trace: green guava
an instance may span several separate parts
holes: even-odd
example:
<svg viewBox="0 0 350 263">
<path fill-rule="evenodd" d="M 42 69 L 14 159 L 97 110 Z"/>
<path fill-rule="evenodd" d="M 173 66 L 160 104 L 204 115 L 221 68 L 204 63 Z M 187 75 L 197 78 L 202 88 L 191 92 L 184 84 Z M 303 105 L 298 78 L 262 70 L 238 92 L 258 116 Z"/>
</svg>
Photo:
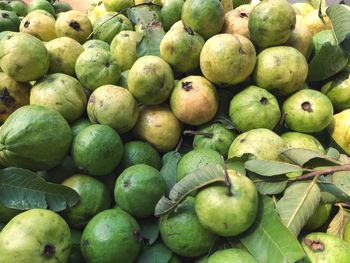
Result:
<svg viewBox="0 0 350 263">
<path fill-rule="evenodd" d="M 104 0 L 102 1 L 104 6 L 107 11 L 118 12 L 128 7 L 134 6 L 134 1 L 132 0 Z"/>
<path fill-rule="evenodd" d="M 22 20 L 19 28 L 21 32 L 30 34 L 38 38 L 43 41 L 48 41 L 52 40 L 56 38 L 55 24 L 55 20 L 51 15 L 51 14 L 46 12 L 42 10 L 31 11 L 27 16 L 25 16 Z"/>
<path fill-rule="evenodd" d="M 96 39 L 92 39 L 87 41 L 82 45 L 84 49 L 97 48 L 106 49 L 104 50 L 110 51 L 110 47 L 109 44 L 101 40 Z"/>
<path fill-rule="evenodd" d="M 309 219 L 303 229 L 310 232 L 311 231 L 313 231 L 321 227 L 328 219 L 330 215 L 332 207 L 332 204 L 322 203 L 321 203 L 316 209 L 312 216 Z"/>
<path fill-rule="evenodd" d="M 236 34 L 229 34 L 225 33 L 223 34 L 218 34 L 206 41 L 200 55 L 200 67 L 203 74 L 208 80 L 218 85 L 234 85 L 244 81 L 253 72 L 256 61 L 256 52 L 253 43 L 246 37 Z"/>
<path fill-rule="evenodd" d="M 129 72 L 129 70 L 126 70 L 122 72 L 118 83 L 119 86 L 124 88 L 128 89 L 127 81 Z"/>
<path fill-rule="evenodd" d="M 0 32 L 7 31 L 7 30 L 10 31 L 18 32 L 19 30 L 20 22 L 21 22 L 18 16 L 13 11 L 1 10 L 0 11 Z"/>
<path fill-rule="evenodd" d="M 33 0 L 32 2 L 31 0 L 27 6 L 27 12 L 30 13 L 36 10 L 43 10 L 49 13 L 53 16 L 55 16 L 55 12 L 54 8 L 50 2 L 45 0 Z"/>
<path fill-rule="evenodd" d="M 326 152 L 323 146 L 322 145 L 314 136 L 307 134 L 296 132 L 287 132 L 281 135 L 281 136 L 283 143 L 283 147 L 286 149 L 300 148 L 307 149 L 317 152 L 321 154 L 325 154 Z"/>
<path fill-rule="evenodd" d="M 68 2 L 56 1 L 53 4 L 53 6 L 56 14 L 57 14 L 65 12 L 72 10 L 72 7 Z"/>
<path fill-rule="evenodd" d="M 217 251 L 210 256 L 209 257 L 207 261 L 207 263 L 213 263 L 232 262 L 236 262 L 253 263 L 257 263 L 258 261 L 250 254 L 246 251 L 242 249 L 234 248 L 229 248 L 231 249 L 226 249 Z"/>
<path fill-rule="evenodd" d="M 227 170 L 228 176 L 231 183 L 230 186 L 221 185 L 209 186 L 199 191 L 195 199 L 195 211 L 202 226 L 221 236 L 235 236 L 247 230 L 254 222 L 257 214 L 258 206 L 258 194 L 254 183 L 249 178 L 238 173 L 232 170 Z"/>
<path fill-rule="evenodd" d="M 125 133 L 131 130 L 135 125 L 139 116 L 139 109 L 136 101 L 132 94 L 126 89 L 118 86 L 110 85 L 105 85 L 96 89 L 91 95 L 88 102 L 87 109 L 88 117 L 92 123 L 96 123 L 108 125 L 113 128 L 119 133 Z"/>
<path fill-rule="evenodd" d="M 27 15 L 27 6 L 24 2 L 20 1 L 10 1 L 9 4 L 12 8 L 12 11 L 15 12 L 18 17 L 23 17 Z"/>
<path fill-rule="evenodd" d="M 160 11 L 161 22 L 163 27 L 165 31 L 169 30 L 173 24 L 180 20 L 181 20 L 181 16 L 182 10 L 185 0 L 162 0 L 162 7 Z"/>
<path fill-rule="evenodd" d="M 91 125 L 93 125 L 92 124 L 89 119 L 85 118 L 81 118 L 74 122 L 70 125 L 72 131 L 73 137 L 76 137 L 80 132 L 81 131 L 85 128 Z"/>
<path fill-rule="evenodd" d="M 349 155 L 350 155 L 350 127 L 349 123 L 350 115 L 350 109 L 349 109 L 341 111 L 341 112 L 334 115 L 329 126 L 327 128 L 328 131 L 333 141 Z"/>
<path fill-rule="evenodd" d="M 225 14 L 225 22 L 221 32 L 224 33 L 234 34 L 238 34 L 250 39 L 250 35 L 248 26 L 249 18 L 251 12 L 254 6 L 250 4 L 243 4 L 245 5 L 241 5 L 237 6 L 234 10 L 232 10 Z"/>
</svg>

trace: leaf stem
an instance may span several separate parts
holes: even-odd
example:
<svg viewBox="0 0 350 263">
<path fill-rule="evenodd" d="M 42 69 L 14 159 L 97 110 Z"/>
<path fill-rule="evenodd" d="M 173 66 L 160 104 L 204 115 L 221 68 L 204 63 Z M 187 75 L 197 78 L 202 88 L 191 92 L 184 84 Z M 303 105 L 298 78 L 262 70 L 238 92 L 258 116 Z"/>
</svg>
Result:
<svg viewBox="0 0 350 263">
<path fill-rule="evenodd" d="M 213 133 L 209 133 L 200 131 L 186 130 L 182 133 L 185 135 L 199 135 L 203 136 L 207 138 L 213 138 Z"/>
<path fill-rule="evenodd" d="M 331 174 L 335 172 L 344 171 L 350 171 L 350 164 L 343 164 L 345 165 L 341 165 L 324 169 L 322 170 L 318 170 L 310 172 L 298 177 L 289 179 L 289 181 L 299 181 L 311 179 L 317 176 Z"/>
</svg>

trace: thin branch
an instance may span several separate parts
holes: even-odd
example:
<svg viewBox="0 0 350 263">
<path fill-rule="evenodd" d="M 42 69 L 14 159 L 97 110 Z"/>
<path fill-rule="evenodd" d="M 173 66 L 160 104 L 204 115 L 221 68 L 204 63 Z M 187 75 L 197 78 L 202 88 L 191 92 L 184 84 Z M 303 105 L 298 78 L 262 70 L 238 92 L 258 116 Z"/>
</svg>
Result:
<svg viewBox="0 0 350 263">
<path fill-rule="evenodd" d="M 317 170 L 303 175 L 298 177 L 289 179 L 289 181 L 298 181 L 312 179 L 317 176 L 330 174 L 341 171 L 350 171 L 350 164 L 343 164 L 345 165 L 341 165 L 324 169 L 322 170 Z"/>
</svg>

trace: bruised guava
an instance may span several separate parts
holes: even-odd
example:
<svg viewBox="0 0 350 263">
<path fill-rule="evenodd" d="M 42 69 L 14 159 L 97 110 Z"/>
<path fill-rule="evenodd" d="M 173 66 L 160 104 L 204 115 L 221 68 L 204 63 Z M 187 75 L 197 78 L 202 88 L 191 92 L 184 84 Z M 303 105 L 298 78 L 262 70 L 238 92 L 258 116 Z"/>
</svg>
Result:
<svg viewBox="0 0 350 263">
<path fill-rule="evenodd" d="M 56 38 L 55 23 L 56 22 L 52 15 L 44 11 L 40 10 L 36 10 L 36 11 L 31 12 L 25 17 L 22 20 L 19 28 L 21 32 L 30 34 L 38 38 L 43 41 L 48 41 L 52 40 Z"/>
<path fill-rule="evenodd" d="M 199 57 L 205 41 L 201 36 L 188 27 L 177 28 L 166 33 L 162 40 L 160 44 L 160 54 L 163 59 L 172 66 L 173 69 L 178 72 L 190 72 L 194 70 L 199 67 Z"/>
<path fill-rule="evenodd" d="M 249 4 L 245 4 L 247 5 L 241 5 L 225 14 L 225 21 L 224 25 L 222 29 L 222 33 L 238 34 L 244 36 L 249 39 L 250 35 L 248 26 L 249 16 L 254 6 Z"/>
<path fill-rule="evenodd" d="M 321 227 L 328 219 L 330 215 L 332 207 L 332 204 L 325 203 L 321 202 L 312 215 L 308 220 L 306 224 L 303 229 L 307 231 L 313 231 Z"/>
<path fill-rule="evenodd" d="M 225 33 L 216 35 L 206 41 L 200 55 L 200 67 L 203 74 L 207 79 L 215 84 L 226 86 L 227 85 L 234 85 L 244 81 L 253 72 L 256 61 L 256 53 L 253 43 L 247 38 L 237 34 L 229 34 Z"/>
<path fill-rule="evenodd" d="M 173 24 L 180 20 L 181 20 L 181 14 L 183 5 L 185 1 L 183 0 L 162 0 L 162 7 L 160 13 L 162 25 L 165 31 L 169 30 Z"/>
<path fill-rule="evenodd" d="M 126 89 L 118 86 L 110 85 L 105 85 L 96 89 L 91 95 L 88 102 L 87 111 L 89 118 L 92 123 L 96 123 L 105 124 L 110 126 L 115 129 L 119 133 L 124 133 L 130 131 L 135 125 L 139 115 L 139 109 L 137 103 L 135 99 L 130 92 Z"/>
<path fill-rule="evenodd" d="M 187 124 L 194 125 L 201 125 L 210 121 L 215 115 L 218 109 L 218 97 L 217 92 L 215 86 L 202 76 L 188 76 L 177 83 L 171 95 L 170 102 L 171 109 L 175 116 L 181 121 Z"/>
<path fill-rule="evenodd" d="M 75 76 L 75 63 L 79 56 L 84 50 L 84 49 L 80 43 L 73 39 L 68 37 L 62 37 L 52 40 L 45 45 L 50 55 L 50 64 L 49 73 L 63 73 L 71 76 Z"/>
</svg>

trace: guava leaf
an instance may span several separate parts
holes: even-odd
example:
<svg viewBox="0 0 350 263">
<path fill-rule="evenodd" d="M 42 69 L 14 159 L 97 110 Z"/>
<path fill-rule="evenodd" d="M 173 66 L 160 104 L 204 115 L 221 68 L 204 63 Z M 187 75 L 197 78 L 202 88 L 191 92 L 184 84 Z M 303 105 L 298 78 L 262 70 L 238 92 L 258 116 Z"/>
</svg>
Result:
<svg viewBox="0 0 350 263">
<path fill-rule="evenodd" d="M 330 234 L 336 235 L 343 239 L 344 230 L 345 226 L 350 219 L 350 211 L 346 210 L 341 206 L 340 205 L 338 213 L 336 214 L 330 223 L 327 230 L 327 233 Z"/>
<path fill-rule="evenodd" d="M 342 187 L 342 183 L 340 178 L 340 182 L 335 182 L 333 179 L 333 175 L 324 176 L 320 176 L 317 181 L 317 185 L 318 185 L 321 191 L 322 197 L 322 201 L 326 203 L 333 203 L 337 201 L 344 202 L 350 202 L 349 189 L 348 187 L 348 191 L 347 193 L 346 189 L 349 185 Z M 347 177 L 349 178 L 345 179 L 346 180 L 350 179 L 347 175 Z M 337 172 L 340 173 L 344 173 L 342 172 Z M 348 173 L 349 176 L 349 172 L 344 172 Z"/>
<path fill-rule="evenodd" d="M 326 156 L 332 159 L 339 160 L 340 156 L 340 152 L 336 149 L 332 147 L 329 147 L 327 151 Z"/>
<path fill-rule="evenodd" d="M 136 261 L 138 263 L 168 263 L 170 259 L 172 256 L 173 252 L 162 243 L 158 242 L 157 242 L 150 246 L 144 246 L 141 251 Z"/>
<path fill-rule="evenodd" d="M 297 237 L 299 233 L 304 226 L 312 215 L 319 204 L 321 199 L 321 192 L 318 186 L 312 181 L 306 181 L 304 182 L 296 182 L 292 184 L 286 189 L 282 198 L 277 202 L 276 207 L 277 211 L 279 214 L 284 225 Z"/>
<path fill-rule="evenodd" d="M 22 210 L 26 210 L 34 208 L 38 208 L 49 209 L 56 212 L 62 211 L 70 207 L 72 207 L 79 202 L 80 198 L 76 191 L 68 187 L 58 184 L 48 183 L 41 177 L 35 173 L 25 169 L 19 168 L 11 167 L 0 170 L 0 203 L 7 207 Z"/>
<path fill-rule="evenodd" d="M 160 173 L 164 180 L 166 185 L 166 192 L 167 196 L 169 192 L 171 188 L 175 185 L 176 181 L 176 175 L 177 165 L 180 159 L 181 159 L 181 155 L 180 153 L 175 151 L 171 151 L 163 155 L 162 160 L 163 165 L 160 171 Z"/>
<path fill-rule="evenodd" d="M 169 194 L 169 198 L 163 196 L 156 205 L 155 210 L 155 216 L 159 216 L 168 212 L 176 208 L 176 206 L 184 200 L 186 196 L 195 190 L 215 182 L 225 182 L 224 170 L 221 165 L 213 164 L 209 164 L 211 165 L 206 165 L 191 173 L 187 175 L 177 183 L 174 185 Z"/>
<path fill-rule="evenodd" d="M 138 222 L 140 226 L 140 230 L 142 238 L 147 240 L 147 244 L 151 245 L 157 240 L 159 233 L 159 224 L 158 219 L 154 218 L 148 218 L 146 219 L 138 220 Z"/>
<path fill-rule="evenodd" d="M 343 191 L 349 196 L 350 196 L 350 171 L 340 171 L 342 172 L 337 172 L 333 173 L 331 177 L 334 184 Z M 348 201 L 349 203 L 350 201 L 350 200 Z"/>
<path fill-rule="evenodd" d="M 286 187 L 288 182 L 287 178 L 283 177 L 278 177 L 268 178 L 254 174 L 248 174 L 248 177 L 253 181 L 256 186 L 257 189 L 260 194 L 266 194 L 271 195 L 278 194 L 284 191 Z"/>
<path fill-rule="evenodd" d="M 302 172 L 303 168 L 297 165 L 287 163 L 283 162 L 268 160 L 250 160 L 246 162 L 245 163 L 245 168 L 250 171 L 260 175 L 263 176 L 273 176 L 280 175 L 293 172 Z"/>
<path fill-rule="evenodd" d="M 284 263 L 293 263 L 301 259 L 305 256 L 304 252 L 297 239 L 282 223 L 275 209 L 272 199 L 266 196 L 260 195 L 259 205 L 257 219 L 253 225 L 240 240 L 241 242 L 256 259 L 260 263 L 269 263 L 273 262 Z"/>
<path fill-rule="evenodd" d="M 234 125 L 227 115 L 226 115 L 223 113 L 219 113 L 217 116 L 216 115 L 212 121 L 214 123 L 218 123 L 222 124 L 225 128 L 231 130 L 236 129 Z"/>
</svg>

